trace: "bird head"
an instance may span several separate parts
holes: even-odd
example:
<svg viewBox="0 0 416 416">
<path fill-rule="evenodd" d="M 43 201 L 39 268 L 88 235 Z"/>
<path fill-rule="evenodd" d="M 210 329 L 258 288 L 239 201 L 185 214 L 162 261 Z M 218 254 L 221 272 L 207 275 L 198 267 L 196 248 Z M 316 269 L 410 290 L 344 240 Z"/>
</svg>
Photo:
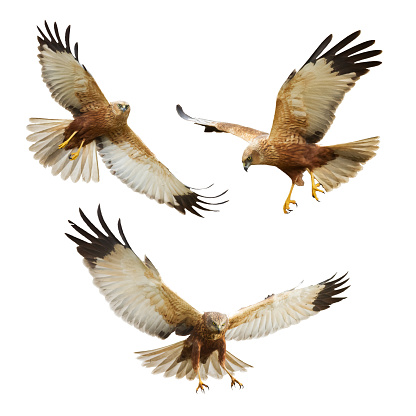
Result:
<svg viewBox="0 0 416 416">
<path fill-rule="evenodd" d="M 216 312 L 205 312 L 203 316 L 204 321 L 207 329 L 211 332 L 217 333 L 219 334 L 225 331 L 228 327 L 228 319 L 227 315 Z"/>
<path fill-rule="evenodd" d="M 252 165 L 261 164 L 261 160 L 259 152 L 256 147 L 257 147 L 256 144 L 250 144 L 245 150 L 242 157 L 243 166 L 245 171 L 247 172 L 249 167 Z"/>
<path fill-rule="evenodd" d="M 119 101 L 111 103 L 111 106 L 115 115 L 119 117 L 121 117 L 127 119 L 128 116 L 130 111 L 130 105 L 127 103 L 123 101 Z"/>
</svg>

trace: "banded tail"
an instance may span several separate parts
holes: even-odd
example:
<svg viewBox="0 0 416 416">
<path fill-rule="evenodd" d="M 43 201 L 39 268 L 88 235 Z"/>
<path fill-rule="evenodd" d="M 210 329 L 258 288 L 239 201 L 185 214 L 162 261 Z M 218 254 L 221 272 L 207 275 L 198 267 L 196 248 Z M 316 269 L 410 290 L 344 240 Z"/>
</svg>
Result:
<svg viewBox="0 0 416 416">
<path fill-rule="evenodd" d="M 143 360 L 142 365 L 146 367 L 155 367 L 152 373 L 157 374 L 164 373 L 164 377 L 172 377 L 181 378 L 185 377 L 189 380 L 193 380 L 197 377 L 197 373 L 193 369 L 191 358 L 180 360 L 185 340 L 162 348 L 148 351 L 138 352 L 138 359 Z M 208 376 L 220 379 L 227 374 L 223 368 L 221 368 L 218 357 L 218 352 L 214 351 L 205 362 L 200 361 L 200 373 L 201 379 L 205 380 Z M 226 351 L 226 361 L 225 366 L 232 374 L 237 371 L 246 371 L 247 368 L 252 366 L 242 361 Z"/>
<path fill-rule="evenodd" d="M 325 146 L 335 152 L 336 158 L 322 166 L 313 170 L 314 175 L 323 188 L 328 192 L 340 186 L 340 184 L 348 182 L 349 178 L 355 177 L 367 161 L 374 157 L 379 146 L 379 136 L 370 138 L 344 144 Z"/>
<path fill-rule="evenodd" d="M 73 161 L 69 159 L 71 153 L 75 149 L 59 149 L 58 147 L 64 140 L 64 134 L 65 130 L 72 120 L 32 118 L 29 120 L 32 124 L 27 125 L 28 130 L 32 132 L 27 138 L 27 140 L 34 143 L 30 146 L 30 150 L 35 152 L 34 158 L 38 160 L 45 167 L 51 166 L 53 175 L 61 174 L 62 179 L 66 180 L 70 177 L 73 182 L 77 182 L 81 177 L 86 182 L 93 181 L 98 182 L 99 176 L 96 142 L 93 141 L 87 145 L 82 147 L 78 158 Z"/>
</svg>

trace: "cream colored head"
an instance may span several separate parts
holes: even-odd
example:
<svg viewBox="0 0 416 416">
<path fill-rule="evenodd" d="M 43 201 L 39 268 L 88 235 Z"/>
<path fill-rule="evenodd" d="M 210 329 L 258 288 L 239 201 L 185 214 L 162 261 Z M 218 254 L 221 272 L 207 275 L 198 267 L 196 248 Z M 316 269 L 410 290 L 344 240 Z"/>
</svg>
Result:
<svg viewBox="0 0 416 416">
<path fill-rule="evenodd" d="M 130 111 L 130 106 L 127 102 L 121 101 L 111 102 L 111 106 L 114 113 L 117 117 L 123 118 L 127 119 L 128 116 Z"/>
<path fill-rule="evenodd" d="M 255 165 L 262 164 L 262 159 L 259 146 L 258 147 L 258 143 L 251 143 L 245 150 L 242 157 L 243 166 L 246 172 L 251 165 Z"/>
<path fill-rule="evenodd" d="M 203 319 L 207 329 L 211 332 L 217 333 L 221 333 L 228 329 L 228 319 L 227 315 L 216 312 L 205 312 L 203 315 Z"/>
</svg>

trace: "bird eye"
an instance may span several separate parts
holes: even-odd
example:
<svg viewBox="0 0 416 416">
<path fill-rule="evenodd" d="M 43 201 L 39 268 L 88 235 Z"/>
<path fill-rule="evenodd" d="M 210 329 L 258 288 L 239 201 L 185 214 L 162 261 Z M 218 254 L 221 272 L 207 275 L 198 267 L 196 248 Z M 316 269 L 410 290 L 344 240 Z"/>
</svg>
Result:
<svg viewBox="0 0 416 416">
<path fill-rule="evenodd" d="M 123 105 L 122 107 L 122 104 L 118 104 L 118 108 L 121 109 L 122 109 Z"/>
<path fill-rule="evenodd" d="M 250 155 L 247 159 L 247 161 L 251 162 L 252 161 L 252 157 Z"/>
<path fill-rule="evenodd" d="M 126 110 L 129 108 L 129 105 L 127 105 L 125 106 Z"/>
</svg>

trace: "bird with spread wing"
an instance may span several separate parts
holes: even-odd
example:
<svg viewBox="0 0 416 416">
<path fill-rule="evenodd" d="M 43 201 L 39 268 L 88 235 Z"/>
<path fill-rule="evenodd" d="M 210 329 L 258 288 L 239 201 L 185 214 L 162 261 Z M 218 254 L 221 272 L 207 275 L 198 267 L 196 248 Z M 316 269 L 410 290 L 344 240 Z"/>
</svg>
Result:
<svg viewBox="0 0 416 416">
<path fill-rule="evenodd" d="M 298 204 L 290 198 L 295 185 L 304 185 L 302 177 L 306 170 L 310 173 L 312 182 L 312 196 L 318 201 L 317 192 L 331 191 L 355 176 L 365 163 L 374 156 L 378 148 L 379 138 L 375 137 L 348 143 L 330 146 L 320 146 L 316 144 L 322 139 L 335 118 L 335 112 L 345 95 L 355 84 L 360 77 L 368 72 L 370 67 L 380 65 L 381 61 L 365 61 L 383 52 L 379 50 L 365 50 L 375 43 L 371 40 L 343 50 L 360 35 L 360 30 L 347 37 L 329 50 L 323 53 L 332 38 L 332 34 L 326 38 L 298 72 L 293 71 L 280 89 L 277 98 L 274 120 L 269 134 L 258 130 L 234 124 L 191 117 L 184 113 L 181 106 L 177 106 L 178 114 L 184 119 L 205 127 L 205 132 L 227 132 L 242 138 L 249 143 L 242 156 L 243 165 L 246 172 L 251 165 L 268 165 L 277 167 L 289 176 L 292 181 L 291 189 L 283 207 L 284 214 L 291 212 L 290 204 Z"/>
<path fill-rule="evenodd" d="M 189 336 L 186 340 L 156 350 L 137 352 L 145 367 L 154 367 L 153 373 L 164 373 L 166 377 L 173 376 L 192 380 L 198 377 L 197 392 L 208 386 L 202 382 L 209 376 L 220 378 L 227 374 L 231 377 L 231 386 L 243 386 L 234 376 L 234 372 L 243 371 L 250 366 L 227 351 L 226 340 L 242 340 L 266 336 L 316 314 L 345 298 L 336 296 L 347 289 L 345 275 L 337 279 L 333 277 L 318 284 L 302 288 L 289 290 L 276 295 L 272 295 L 255 304 L 241 309 L 231 316 L 216 312 L 200 313 L 164 284 L 158 271 L 147 257 L 142 262 L 132 250 L 127 241 L 119 220 L 118 229 L 123 242 L 118 241 L 105 222 L 99 206 L 98 211 L 99 222 L 107 235 L 101 231 L 80 211 L 81 218 L 90 229 L 87 231 L 70 221 L 73 228 L 87 240 L 65 234 L 78 245 L 77 250 L 84 258 L 84 263 L 93 277 L 93 281 L 117 315 L 133 326 L 150 335 L 165 339 L 173 332 L 181 336 Z"/>
<path fill-rule="evenodd" d="M 86 182 L 99 180 L 97 157 L 97 151 L 113 174 L 134 191 L 144 194 L 150 198 L 174 208 L 183 214 L 187 211 L 201 217 L 197 210 L 212 211 L 200 204 L 216 205 L 220 203 L 205 202 L 202 198 L 215 198 L 224 194 L 213 197 L 203 197 L 181 182 L 161 163 L 151 151 L 129 127 L 126 122 L 130 112 L 130 105 L 123 101 L 109 103 L 91 75 L 78 59 L 78 46 L 76 42 L 73 55 L 69 44 L 70 26 L 66 29 L 64 44 L 61 39 L 55 22 L 54 35 L 45 21 L 47 36 L 38 28 L 41 36 L 38 37 L 40 54 L 38 55 L 42 69 L 42 76 L 53 97 L 59 104 L 72 113 L 74 120 L 31 118 L 28 129 L 33 132 L 27 139 L 33 143 L 29 149 L 35 152 L 34 157 L 45 167 L 52 166 L 52 175 L 60 175 L 65 180 L 69 178 L 75 183 L 81 178 Z"/>
</svg>

